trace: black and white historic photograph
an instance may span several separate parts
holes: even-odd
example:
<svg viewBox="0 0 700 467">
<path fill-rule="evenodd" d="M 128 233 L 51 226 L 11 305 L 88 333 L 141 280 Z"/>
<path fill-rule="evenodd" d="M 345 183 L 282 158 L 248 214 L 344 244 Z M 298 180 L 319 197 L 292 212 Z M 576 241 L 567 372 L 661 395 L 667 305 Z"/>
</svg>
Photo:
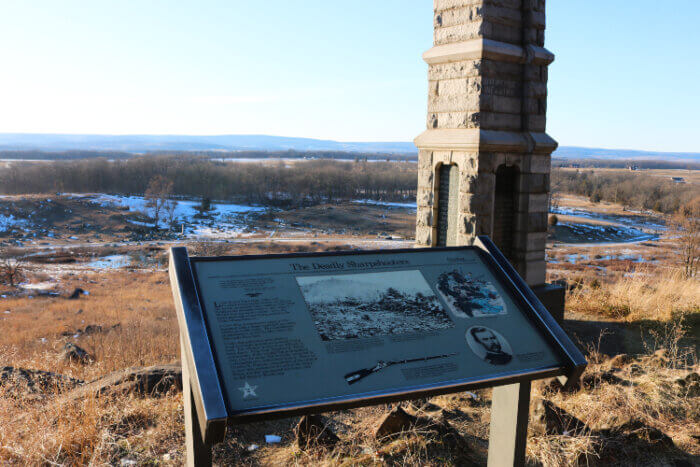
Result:
<svg viewBox="0 0 700 467">
<path fill-rule="evenodd" d="M 438 277 L 437 290 L 448 305 L 450 312 L 459 318 L 465 318 L 491 316 L 507 314 L 505 303 L 492 283 L 482 279 L 474 278 L 470 272 L 465 273 L 460 269 L 455 269 L 443 273 Z"/>
<path fill-rule="evenodd" d="M 419 270 L 374 273 L 301 277 L 296 278 L 310 311 L 318 333 L 324 341 L 402 334 L 419 333 L 451 328 L 454 324 Z"/>
<path fill-rule="evenodd" d="M 504 365 L 510 362 L 512 359 L 513 352 L 508 342 L 501 334 L 490 328 L 482 326 L 473 326 L 466 331 L 465 336 L 467 342 L 472 351 L 480 358 L 488 363 L 495 365 Z"/>
</svg>

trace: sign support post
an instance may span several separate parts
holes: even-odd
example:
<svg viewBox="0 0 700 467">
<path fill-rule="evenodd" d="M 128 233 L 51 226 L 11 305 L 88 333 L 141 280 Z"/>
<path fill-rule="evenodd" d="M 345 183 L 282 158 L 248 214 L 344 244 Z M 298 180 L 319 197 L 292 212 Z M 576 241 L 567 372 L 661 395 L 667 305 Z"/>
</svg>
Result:
<svg viewBox="0 0 700 467">
<path fill-rule="evenodd" d="M 182 385 L 183 386 L 182 393 L 185 423 L 186 449 L 186 467 L 207 467 L 212 465 L 212 446 L 206 443 L 203 439 L 203 433 L 200 427 L 193 394 L 191 380 L 191 374 L 185 353 L 185 345 L 181 337 Z"/>
<path fill-rule="evenodd" d="M 504 386 L 493 387 L 488 455 L 488 466 L 493 467 L 510 465 L 517 466 L 524 465 L 525 460 L 531 386 L 531 382 L 527 381 Z"/>
<path fill-rule="evenodd" d="M 473 246 L 442 248 L 199 258 L 190 258 L 184 248 L 171 248 L 170 275 L 180 332 L 186 438 L 186 466 L 209 466 L 212 462 L 212 446 L 224 439 L 227 424 L 238 424 L 326 412 L 493 387 L 488 457 L 488 466 L 525 465 L 531 381 L 556 376 L 568 385 L 577 380 L 586 366 L 585 358 L 490 239 L 480 236 Z"/>
</svg>

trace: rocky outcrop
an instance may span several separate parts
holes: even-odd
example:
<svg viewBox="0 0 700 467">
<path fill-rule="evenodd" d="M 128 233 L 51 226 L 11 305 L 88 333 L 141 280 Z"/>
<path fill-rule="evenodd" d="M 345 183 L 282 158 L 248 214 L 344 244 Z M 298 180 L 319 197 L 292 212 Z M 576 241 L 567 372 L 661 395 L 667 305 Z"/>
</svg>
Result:
<svg viewBox="0 0 700 467">
<path fill-rule="evenodd" d="M 71 393 L 70 398 L 78 398 L 86 396 L 102 396 L 124 394 L 133 394 L 144 397 L 158 397 L 172 391 L 182 391 L 182 372 L 180 364 L 169 364 L 138 368 L 130 368 L 114 372 L 108 375 L 88 383 Z"/>
<path fill-rule="evenodd" d="M 0 387 L 6 390 L 11 394 L 16 395 L 20 395 L 63 392 L 84 384 L 84 381 L 52 372 L 6 366 L 0 369 Z"/>
<path fill-rule="evenodd" d="M 338 436 L 333 432 L 324 418 L 318 415 L 303 416 L 295 428 L 295 433 L 298 447 L 303 450 L 319 446 L 330 447 L 334 446 L 339 440 Z"/>
<path fill-rule="evenodd" d="M 95 358 L 85 350 L 75 344 L 68 342 L 70 343 L 66 343 L 61 354 L 61 358 L 72 363 L 78 363 L 84 365 L 89 364 L 95 361 Z"/>
</svg>

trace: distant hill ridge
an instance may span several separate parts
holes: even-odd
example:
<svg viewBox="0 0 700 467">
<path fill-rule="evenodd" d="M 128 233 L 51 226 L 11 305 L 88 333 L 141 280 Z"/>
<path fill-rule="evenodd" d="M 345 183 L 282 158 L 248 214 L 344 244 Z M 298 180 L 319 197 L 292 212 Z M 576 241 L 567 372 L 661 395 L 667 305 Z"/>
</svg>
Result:
<svg viewBox="0 0 700 467">
<path fill-rule="evenodd" d="M 0 151 L 19 151 L 28 150 L 51 151 L 116 151 L 132 153 L 141 153 L 157 151 L 226 151 L 249 150 L 276 151 L 285 150 L 308 151 L 338 151 L 393 154 L 416 154 L 417 150 L 412 142 L 340 142 L 331 140 L 263 135 L 105 135 L 56 134 L 6 133 L 0 133 Z M 554 153 L 555 157 L 567 159 L 619 159 L 685 161 L 700 162 L 700 153 L 661 152 L 620 149 L 609 149 L 567 146 L 562 146 Z"/>
</svg>

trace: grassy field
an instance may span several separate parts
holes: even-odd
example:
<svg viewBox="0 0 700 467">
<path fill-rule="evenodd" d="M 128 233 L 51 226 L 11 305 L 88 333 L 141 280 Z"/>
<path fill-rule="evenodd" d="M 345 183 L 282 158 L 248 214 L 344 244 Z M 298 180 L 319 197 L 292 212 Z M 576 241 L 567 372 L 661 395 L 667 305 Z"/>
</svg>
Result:
<svg viewBox="0 0 700 467">
<path fill-rule="evenodd" d="M 682 278 L 670 269 L 666 275 L 613 273 L 603 282 L 584 274 L 568 295 L 566 328 L 585 350 L 590 362 L 582 388 L 568 394 L 538 382 L 533 392 L 533 415 L 527 457 L 532 465 L 594 464 L 660 465 L 682 460 L 691 463 L 700 461 L 699 385 L 678 383 L 699 370 L 695 350 L 700 329 L 700 283 Z M 178 341 L 176 324 L 166 272 L 118 271 L 77 274 L 62 283 L 66 293 L 79 286 L 90 293 L 74 301 L 61 297 L 20 297 L 3 299 L 0 308 L 0 365 L 50 371 L 88 382 L 122 368 L 178 362 Z M 6 383 L 0 389 L 0 464 L 117 464 L 134 461 L 140 464 L 180 465 L 184 458 L 183 418 L 180 393 L 174 390 L 155 398 L 130 395 L 72 397 L 58 387 L 41 392 L 18 391 L 17 387 Z M 327 423 L 341 438 L 335 448 L 302 450 L 296 445 L 292 429 L 298 418 L 230 428 L 226 441 L 215 449 L 215 461 L 220 464 L 273 465 L 477 465 L 485 462 L 488 434 L 490 390 L 472 394 L 465 393 L 402 404 L 406 411 L 417 416 L 420 423 L 403 435 L 390 439 L 376 439 L 372 432 L 390 407 L 382 406 L 326 414 Z M 580 429 L 558 432 L 536 421 L 544 399 L 581 422 Z M 73 341 L 95 356 L 95 363 L 85 365 L 67 362 L 59 356 L 64 343 Z M 101 332 L 75 338 L 73 333 L 90 325 L 101 325 Z M 268 445 L 263 442 L 266 434 L 282 435 L 282 444 Z M 276 247 L 285 251 L 312 248 L 301 245 Z"/>
<path fill-rule="evenodd" d="M 670 181 L 673 177 L 682 177 L 687 184 L 700 185 L 700 170 L 670 169 L 640 169 L 636 171 L 632 171 L 628 169 L 608 168 L 572 168 L 564 167 L 557 170 L 566 171 L 579 171 L 584 172 L 588 171 L 603 174 L 634 174 L 647 175 Z"/>
<path fill-rule="evenodd" d="M 44 202 L 46 197 L 28 197 L 24 204 L 4 204 L 6 208 L 29 212 L 38 203 L 60 237 L 54 250 L 39 242 L 53 241 L 49 236 L 12 247 L 29 254 L 23 288 L 0 287 L 0 465 L 181 465 L 184 460 L 184 432 L 181 393 L 176 385 L 163 392 L 97 392 L 86 390 L 125 369 L 179 363 L 178 331 L 164 259 L 170 244 L 159 240 L 114 242 L 125 234 L 123 216 L 132 214 L 100 208 L 92 214 L 85 203 L 55 207 Z M 674 237 L 662 232 L 660 238 L 636 243 L 566 244 L 552 237 L 547 246 L 549 280 L 565 280 L 568 288 L 564 327 L 584 351 L 590 363 L 579 388 L 566 393 L 547 380 L 534 385 L 528 448 L 529 465 L 697 465 L 700 461 L 700 380 L 697 350 L 700 346 L 700 281 L 680 276 L 678 246 Z M 299 449 L 293 429 L 299 418 L 231 427 L 225 441 L 214 449 L 218 465 L 482 465 L 486 462 L 491 392 L 483 390 L 402 403 L 403 410 L 416 417 L 414 427 L 397 437 L 377 438 L 374 431 L 392 406 L 379 406 L 324 414 L 324 420 L 340 439 L 335 447 Z M 344 203 L 260 214 L 253 221 L 262 234 L 235 242 L 175 239 L 172 245 L 186 245 L 194 255 L 230 255 L 394 247 L 406 245 L 385 237 L 412 237 L 415 214 L 410 210 Z M 611 221 L 581 218 L 581 212 L 614 217 L 615 222 L 637 221 L 639 216 L 653 224 L 661 221 L 655 214 L 630 212 L 613 203 L 593 203 L 581 197 L 565 196 L 559 202 L 575 212 L 561 221 L 606 225 Z M 109 255 L 129 256 L 131 264 L 119 267 L 91 267 L 92 261 Z M 66 343 L 78 344 L 93 358 L 83 364 L 64 358 Z M 282 436 L 281 444 L 265 444 L 267 433 Z M 89 293 L 67 299 L 77 287 Z M 93 227 L 103 221 L 111 228 L 101 231 Z"/>
</svg>

